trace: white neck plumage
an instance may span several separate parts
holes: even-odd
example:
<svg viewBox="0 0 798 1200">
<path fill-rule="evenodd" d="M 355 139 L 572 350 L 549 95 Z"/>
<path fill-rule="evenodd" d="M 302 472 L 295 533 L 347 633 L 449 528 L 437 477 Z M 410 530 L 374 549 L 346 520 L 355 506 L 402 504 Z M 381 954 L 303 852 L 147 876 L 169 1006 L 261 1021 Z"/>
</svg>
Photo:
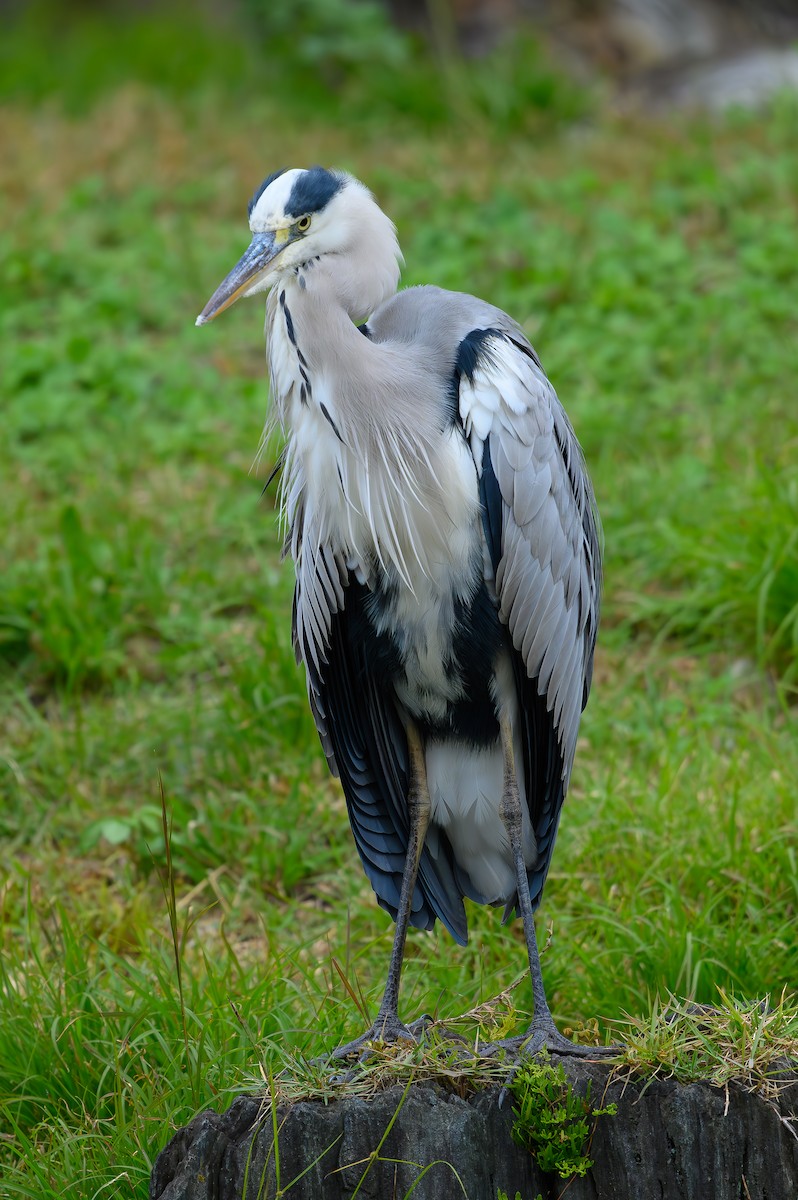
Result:
<svg viewBox="0 0 798 1200">
<path fill-rule="evenodd" d="M 296 527 L 295 516 L 301 504 L 305 534 L 314 527 L 319 541 L 348 546 L 351 558 L 366 574 L 372 561 L 395 569 L 399 579 L 413 591 L 431 573 L 430 554 L 448 559 L 447 539 L 453 526 L 446 493 L 458 507 L 463 501 L 445 442 L 441 444 L 439 420 L 428 370 L 398 346 L 372 342 L 354 325 L 339 272 L 322 258 L 283 277 L 268 296 L 267 331 L 273 405 L 287 440 L 281 499 L 288 530 Z M 438 477 L 444 485 L 441 495 L 430 496 L 419 480 Z"/>
</svg>

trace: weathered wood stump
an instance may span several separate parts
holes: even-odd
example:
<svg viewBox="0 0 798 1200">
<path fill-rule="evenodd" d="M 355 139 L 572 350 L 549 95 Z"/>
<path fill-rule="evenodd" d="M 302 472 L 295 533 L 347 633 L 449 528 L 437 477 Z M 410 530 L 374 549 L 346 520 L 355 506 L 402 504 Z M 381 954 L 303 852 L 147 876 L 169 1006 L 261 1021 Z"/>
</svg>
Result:
<svg viewBox="0 0 798 1200">
<path fill-rule="evenodd" d="M 268 1099 L 241 1095 L 225 1113 L 203 1112 L 173 1138 L 157 1159 L 149 1186 L 151 1200 L 269 1200 L 283 1193 L 292 1200 L 347 1200 L 356 1191 L 361 1198 L 403 1198 L 412 1189 L 413 1200 L 444 1200 L 461 1196 L 473 1200 L 496 1200 L 500 1189 L 511 1198 L 555 1200 L 565 1190 L 566 1180 L 542 1173 L 531 1155 L 511 1141 L 511 1102 L 499 1109 L 497 1088 L 463 1099 L 432 1084 L 414 1084 L 407 1092 L 395 1086 L 368 1100 L 347 1098 L 328 1104 L 304 1101 L 279 1108 L 279 1178 Z M 794 1071 L 776 1097 L 768 1100 L 735 1086 L 720 1089 L 701 1083 L 683 1085 L 671 1080 L 637 1081 L 605 1064 L 561 1060 L 574 1087 L 583 1093 L 590 1079 L 593 1104 L 617 1103 L 617 1115 L 598 1118 L 589 1153 L 595 1164 L 587 1175 L 568 1184 L 567 1200 L 796 1200 L 798 1196 L 798 1075 Z M 383 1135 L 399 1108 L 387 1138 Z"/>
</svg>

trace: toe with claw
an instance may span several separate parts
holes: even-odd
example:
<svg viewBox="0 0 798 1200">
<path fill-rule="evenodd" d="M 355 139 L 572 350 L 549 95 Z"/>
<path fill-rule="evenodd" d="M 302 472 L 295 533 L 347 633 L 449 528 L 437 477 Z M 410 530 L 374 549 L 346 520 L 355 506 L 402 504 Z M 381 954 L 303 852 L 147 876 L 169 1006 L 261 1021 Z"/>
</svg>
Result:
<svg viewBox="0 0 798 1200">
<path fill-rule="evenodd" d="M 432 1018 L 425 1014 L 415 1020 L 408 1026 L 401 1021 L 396 1013 L 390 1012 L 385 1013 L 381 1012 L 370 1028 L 357 1038 L 337 1048 L 324 1058 L 315 1060 L 320 1063 L 341 1063 L 354 1060 L 350 1070 L 336 1077 L 342 1081 L 347 1081 L 354 1077 L 358 1068 L 367 1062 L 375 1046 L 381 1044 L 391 1045 L 400 1042 L 415 1044 L 420 1041 L 426 1029 L 432 1022 Z"/>
<path fill-rule="evenodd" d="M 498 1103 L 500 1108 L 506 1099 L 520 1064 L 526 1059 L 535 1058 L 542 1054 L 552 1054 L 590 1060 L 601 1058 L 617 1057 L 625 1048 L 618 1044 L 606 1046 L 581 1044 L 573 1042 L 558 1031 L 550 1014 L 547 1010 L 540 1018 L 535 1018 L 524 1035 L 499 1040 L 484 1047 L 481 1051 L 482 1057 L 492 1057 L 503 1051 L 511 1065 L 509 1075 L 500 1093 Z"/>
</svg>

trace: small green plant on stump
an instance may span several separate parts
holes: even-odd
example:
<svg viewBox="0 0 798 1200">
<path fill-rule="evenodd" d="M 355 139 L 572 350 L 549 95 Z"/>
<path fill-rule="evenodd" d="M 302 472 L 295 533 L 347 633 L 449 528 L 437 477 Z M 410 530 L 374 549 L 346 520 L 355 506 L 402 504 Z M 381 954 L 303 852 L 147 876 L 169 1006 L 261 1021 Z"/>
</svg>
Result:
<svg viewBox="0 0 798 1200">
<path fill-rule="evenodd" d="M 509 1200 L 508 1194 L 503 1191 L 499 1187 L 497 1195 L 497 1200 Z M 524 1200 L 521 1196 L 520 1192 L 517 1191 L 515 1195 L 515 1200 Z M 542 1197 L 539 1192 L 535 1200 L 542 1200 Z"/>
<path fill-rule="evenodd" d="M 585 1175 L 594 1163 L 582 1150 L 590 1132 L 590 1121 L 602 1115 L 615 1115 L 618 1109 L 615 1104 L 593 1109 L 590 1103 L 590 1080 L 584 1096 L 575 1092 L 561 1065 L 554 1066 L 545 1058 L 521 1062 L 509 1087 L 515 1102 L 512 1135 L 514 1141 L 534 1155 L 541 1169 L 546 1172 L 555 1172 L 562 1178 Z"/>
</svg>

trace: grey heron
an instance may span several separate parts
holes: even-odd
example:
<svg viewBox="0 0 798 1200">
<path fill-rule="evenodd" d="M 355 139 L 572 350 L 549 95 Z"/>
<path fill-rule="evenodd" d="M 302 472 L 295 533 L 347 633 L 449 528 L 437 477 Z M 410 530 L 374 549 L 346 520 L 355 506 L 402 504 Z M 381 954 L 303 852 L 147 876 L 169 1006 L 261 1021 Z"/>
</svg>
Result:
<svg viewBox="0 0 798 1200">
<path fill-rule="evenodd" d="M 364 185 L 344 172 L 316 167 L 277 171 L 260 184 L 249 205 L 250 246 L 196 319 L 204 325 L 241 297 L 267 291 L 266 328 L 272 401 L 285 437 L 280 496 L 296 575 L 293 615 L 294 648 L 306 671 L 310 705 L 329 766 L 341 779 L 357 850 L 379 903 L 397 922 L 385 992 L 374 1027 L 335 1053 L 342 1058 L 372 1041 L 411 1035 L 398 1016 L 399 981 L 408 925 L 429 931 L 438 918 L 459 944 L 468 939 L 464 897 L 521 914 L 535 1007 L 524 1050 L 584 1051 L 558 1033 L 545 996 L 533 916 L 542 894 L 572 769 L 580 719 L 590 687 L 598 621 L 601 567 L 597 512 L 583 456 L 568 418 L 521 327 L 504 312 L 473 296 L 422 285 L 398 291 L 401 256 L 394 226 Z"/>
</svg>

